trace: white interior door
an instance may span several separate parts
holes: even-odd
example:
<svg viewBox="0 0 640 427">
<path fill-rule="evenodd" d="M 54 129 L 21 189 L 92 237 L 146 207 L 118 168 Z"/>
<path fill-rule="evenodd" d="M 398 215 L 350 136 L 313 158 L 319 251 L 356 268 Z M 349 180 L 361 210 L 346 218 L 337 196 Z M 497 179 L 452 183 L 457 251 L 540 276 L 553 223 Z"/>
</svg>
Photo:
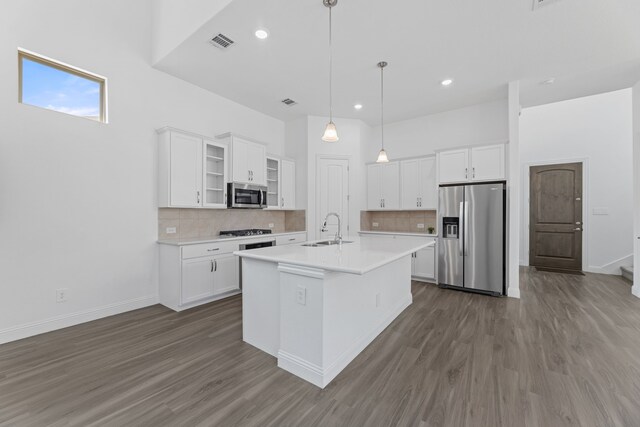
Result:
<svg viewBox="0 0 640 427">
<path fill-rule="evenodd" d="M 318 162 L 318 200 L 316 224 L 316 230 L 320 239 L 331 238 L 336 234 L 338 222 L 335 217 L 329 218 L 327 224 L 327 231 L 321 232 L 322 225 L 327 213 L 334 212 L 340 216 L 342 223 L 342 234 L 347 236 L 349 228 L 349 159 L 339 159 L 321 158 Z"/>
</svg>

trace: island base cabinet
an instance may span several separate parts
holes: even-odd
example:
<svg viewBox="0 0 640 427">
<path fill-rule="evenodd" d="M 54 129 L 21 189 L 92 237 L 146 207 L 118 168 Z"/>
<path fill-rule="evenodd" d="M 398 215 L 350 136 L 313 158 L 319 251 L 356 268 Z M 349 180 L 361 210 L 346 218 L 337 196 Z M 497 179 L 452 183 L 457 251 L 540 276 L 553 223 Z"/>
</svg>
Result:
<svg viewBox="0 0 640 427">
<path fill-rule="evenodd" d="M 297 266 L 279 265 L 280 277 L 280 342 L 278 354 L 278 366 L 323 389 L 395 319 L 412 302 L 411 285 L 411 255 L 399 259 L 363 275 L 344 274 Z"/>
</svg>

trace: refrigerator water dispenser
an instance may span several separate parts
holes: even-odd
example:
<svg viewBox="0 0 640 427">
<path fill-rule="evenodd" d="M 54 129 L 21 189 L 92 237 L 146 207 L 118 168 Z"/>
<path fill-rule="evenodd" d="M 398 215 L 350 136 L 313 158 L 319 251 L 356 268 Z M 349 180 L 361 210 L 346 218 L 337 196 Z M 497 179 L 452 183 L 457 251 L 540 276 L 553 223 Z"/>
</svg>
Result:
<svg viewBox="0 0 640 427">
<path fill-rule="evenodd" d="M 443 224 L 442 228 L 443 232 L 443 238 L 455 239 L 459 238 L 459 217 L 443 217 Z"/>
</svg>

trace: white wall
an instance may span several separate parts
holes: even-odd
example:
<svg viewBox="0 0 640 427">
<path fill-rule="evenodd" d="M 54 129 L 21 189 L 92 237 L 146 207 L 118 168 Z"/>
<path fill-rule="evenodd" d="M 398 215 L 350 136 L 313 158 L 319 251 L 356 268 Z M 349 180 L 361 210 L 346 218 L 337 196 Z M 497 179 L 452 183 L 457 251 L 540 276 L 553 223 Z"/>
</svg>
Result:
<svg viewBox="0 0 640 427">
<path fill-rule="evenodd" d="M 391 159 L 395 159 L 433 154 L 436 150 L 471 145 L 480 145 L 495 142 L 503 142 L 508 140 L 508 104 L 506 99 L 489 103 L 477 105 L 393 123 L 385 124 L 385 148 Z M 369 142 L 370 147 L 365 162 L 375 161 L 377 154 L 380 149 L 380 125 L 373 129 L 372 138 Z"/>
<path fill-rule="evenodd" d="M 300 118 L 286 123 L 285 128 L 285 150 L 286 156 L 296 160 L 296 208 L 301 209 L 306 209 L 308 201 L 307 186 L 309 181 L 307 168 L 308 158 L 308 118 L 305 116 Z"/>
<path fill-rule="evenodd" d="M 632 132 L 632 91 L 628 89 L 619 91 L 524 109 L 521 118 L 521 155 L 523 179 L 523 194 L 529 194 L 527 189 L 529 165 L 533 163 L 557 163 L 586 158 L 585 181 L 587 190 L 584 195 L 586 206 L 584 242 L 588 254 L 583 267 L 589 271 L 604 273 L 620 274 L 619 265 L 630 265 L 633 248 L 633 195 Z M 528 200 L 523 197 L 521 214 L 521 262 L 526 265 L 528 258 Z M 592 214 L 593 208 L 608 208 L 609 214 L 604 216 Z"/>
<path fill-rule="evenodd" d="M 632 88 L 633 104 L 633 148 L 634 166 L 633 170 L 634 204 L 634 245 L 635 251 L 634 264 L 634 277 L 633 294 L 640 298 L 640 81 Z"/>
<path fill-rule="evenodd" d="M 233 0 L 155 0 L 151 10 L 152 22 L 152 59 L 154 64 L 168 54 L 229 4 Z"/>
<path fill-rule="evenodd" d="M 35 1 L 3 2 L 0 8 L 0 94 L 0 129 L 0 283 L 4 291 L 0 304 L 0 342 L 76 323 L 96 317 L 154 303 L 157 292 L 156 240 L 157 236 L 156 128 L 168 125 L 207 135 L 234 131 L 269 143 L 268 152 L 284 154 L 284 123 L 213 94 L 151 68 L 149 64 L 151 40 L 150 2 L 117 0 L 99 3 L 76 0 L 61 0 L 54 2 Z M 105 76 L 109 79 L 109 125 L 17 103 L 17 50 L 19 46 Z M 69 302 L 55 304 L 56 288 L 69 288 Z"/>
<path fill-rule="evenodd" d="M 363 156 L 364 150 L 363 146 L 370 137 L 370 128 L 360 120 L 334 118 L 340 139 L 338 143 L 327 143 L 320 140 L 328 119 L 327 117 L 308 116 L 308 151 L 307 174 L 309 178 L 307 188 L 307 226 L 310 239 L 316 238 L 320 226 L 319 222 L 321 219 L 316 218 L 316 163 L 319 155 L 350 156 L 350 180 L 349 185 L 350 199 L 349 224 L 350 228 L 349 233 L 343 228 L 343 235 L 356 235 L 360 228 L 360 211 L 366 207 L 366 176 Z"/>
</svg>

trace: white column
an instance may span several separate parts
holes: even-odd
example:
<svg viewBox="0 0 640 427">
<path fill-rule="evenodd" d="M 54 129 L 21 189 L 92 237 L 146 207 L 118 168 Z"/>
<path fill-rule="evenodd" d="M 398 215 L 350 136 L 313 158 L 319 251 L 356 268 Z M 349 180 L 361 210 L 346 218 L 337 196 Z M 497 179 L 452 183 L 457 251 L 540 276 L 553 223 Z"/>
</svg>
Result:
<svg viewBox="0 0 640 427">
<path fill-rule="evenodd" d="M 520 171 L 519 124 L 521 107 L 520 106 L 520 86 L 519 81 L 509 82 L 508 91 L 508 98 L 509 144 L 508 151 L 509 155 L 508 166 L 508 186 L 507 190 L 508 198 L 508 242 L 507 247 L 508 289 L 507 293 L 509 297 L 520 298 L 519 275 L 520 205 Z"/>
</svg>

